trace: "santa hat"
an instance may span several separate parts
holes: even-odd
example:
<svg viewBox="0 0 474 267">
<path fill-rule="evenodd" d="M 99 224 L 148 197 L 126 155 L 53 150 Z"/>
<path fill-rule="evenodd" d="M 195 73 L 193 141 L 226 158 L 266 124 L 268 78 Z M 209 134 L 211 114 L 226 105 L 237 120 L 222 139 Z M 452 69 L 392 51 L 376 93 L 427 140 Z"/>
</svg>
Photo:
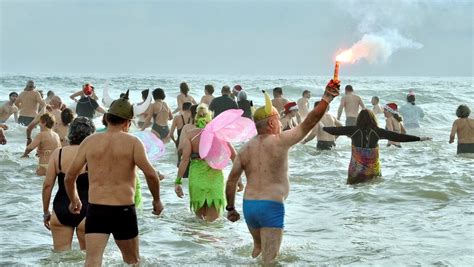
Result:
<svg viewBox="0 0 474 267">
<path fill-rule="evenodd" d="M 384 108 L 385 109 L 391 113 L 394 114 L 398 114 L 398 107 L 396 103 L 389 103 L 385 105 Z"/>
<path fill-rule="evenodd" d="M 92 95 L 94 90 L 94 86 L 92 84 L 88 83 L 86 83 L 83 87 L 83 93 L 87 96 L 88 96 Z"/>
<path fill-rule="evenodd" d="M 298 110 L 297 103 L 295 102 L 290 102 L 284 105 L 284 113 L 286 114 L 290 113 L 290 112 L 295 110 L 296 111 Z"/>
<path fill-rule="evenodd" d="M 238 92 L 242 91 L 242 89 L 241 85 L 235 85 L 233 88 L 234 90 Z"/>
</svg>

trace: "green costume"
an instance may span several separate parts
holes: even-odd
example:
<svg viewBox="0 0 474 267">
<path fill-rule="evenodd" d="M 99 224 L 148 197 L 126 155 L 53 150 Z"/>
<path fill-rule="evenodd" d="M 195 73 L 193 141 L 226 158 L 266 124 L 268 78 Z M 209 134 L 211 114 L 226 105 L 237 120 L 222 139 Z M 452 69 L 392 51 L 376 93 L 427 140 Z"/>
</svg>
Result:
<svg viewBox="0 0 474 267">
<path fill-rule="evenodd" d="M 222 170 L 212 169 L 205 160 L 199 159 L 192 159 L 191 161 L 189 173 L 189 184 L 190 204 L 190 208 L 195 212 L 206 205 L 209 207 L 215 206 L 219 213 L 221 212 L 226 205 L 226 201 L 224 193 L 225 188 L 224 181 L 224 176 Z"/>
<path fill-rule="evenodd" d="M 135 207 L 140 209 L 142 202 L 141 185 L 138 173 L 136 173 L 136 177 L 135 192 L 134 199 Z"/>
</svg>

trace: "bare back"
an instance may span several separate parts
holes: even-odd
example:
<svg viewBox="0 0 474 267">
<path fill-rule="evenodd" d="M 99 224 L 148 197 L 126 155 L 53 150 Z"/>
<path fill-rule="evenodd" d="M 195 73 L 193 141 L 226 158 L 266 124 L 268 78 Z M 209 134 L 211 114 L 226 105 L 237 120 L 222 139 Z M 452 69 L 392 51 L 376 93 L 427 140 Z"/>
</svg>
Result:
<svg viewBox="0 0 474 267">
<path fill-rule="evenodd" d="M 134 203 L 135 183 L 135 167 L 134 150 L 139 140 L 135 137 L 124 132 L 106 132 L 102 133 L 97 133 L 87 138 L 83 141 L 85 156 L 89 172 L 89 203 L 108 205 L 130 205 Z"/>
<path fill-rule="evenodd" d="M 458 143 L 463 144 L 474 144 L 474 119 L 468 118 L 463 118 L 461 119 L 457 119 L 454 123 L 453 127 L 456 127 L 456 132 L 458 139 Z"/>
<path fill-rule="evenodd" d="M 19 107 L 20 111 L 20 116 L 33 117 L 34 117 L 38 114 L 38 110 L 40 106 L 44 106 L 44 102 L 39 92 L 38 92 L 34 90 L 32 91 L 25 91 L 21 92 L 15 103 Z"/>
<path fill-rule="evenodd" d="M 208 105 L 208 107 L 214 98 L 214 96 L 210 95 L 204 95 L 201 99 L 200 103 L 204 103 Z"/>
<path fill-rule="evenodd" d="M 242 149 L 239 153 L 240 160 L 247 179 L 247 185 L 244 194 L 244 199 L 256 199 L 273 200 L 282 202 L 287 198 L 289 191 L 288 168 L 288 155 L 289 147 L 279 145 L 280 139 L 279 135 L 266 134 L 264 135 L 258 135 L 249 141 Z"/>
<path fill-rule="evenodd" d="M 277 98 L 272 99 L 272 104 L 278 111 L 280 114 L 284 109 L 284 105 L 290 102 L 286 99 L 282 97 L 279 97 Z"/>
<path fill-rule="evenodd" d="M 349 94 L 344 96 L 341 100 L 344 104 L 344 106 L 346 117 L 357 117 L 359 113 L 359 107 L 364 108 L 365 108 L 364 103 L 363 105 L 361 98 L 357 95 L 353 94 Z"/>
<path fill-rule="evenodd" d="M 339 123 L 335 121 L 337 120 L 331 115 L 327 113 L 321 118 L 320 122 L 314 127 L 320 127 L 320 128 L 324 127 L 328 127 L 343 126 Z M 317 140 L 320 141 L 335 141 L 335 136 L 330 134 L 325 131 L 321 129 L 318 132 L 317 136 Z"/>
<path fill-rule="evenodd" d="M 171 112 L 167 104 L 163 101 L 156 101 L 152 106 L 152 113 L 155 118 L 155 123 L 158 125 L 163 126 L 167 126 L 168 124 L 169 117 L 171 116 Z"/>
</svg>

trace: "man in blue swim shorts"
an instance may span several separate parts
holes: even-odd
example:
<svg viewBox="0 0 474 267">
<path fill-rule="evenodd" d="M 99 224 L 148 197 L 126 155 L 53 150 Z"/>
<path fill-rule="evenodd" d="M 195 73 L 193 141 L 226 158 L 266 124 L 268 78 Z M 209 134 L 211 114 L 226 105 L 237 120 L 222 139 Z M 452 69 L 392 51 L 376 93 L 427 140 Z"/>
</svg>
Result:
<svg viewBox="0 0 474 267">
<path fill-rule="evenodd" d="M 325 93 L 319 105 L 312 110 L 301 124 L 289 130 L 282 132 L 278 111 L 272 105 L 269 95 L 265 93 L 265 106 L 255 110 L 254 119 L 258 134 L 242 147 L 235 159 L 226 186 L 226 191 L 228 218 L 232 223 L 240 219 L 240 215 L 236 210 L 234 205 L 237 186 L 240 177 L 243 171 L 248 179 L 244 194 L 243 209 L 245 220 L 254 242 L 254 248 L 252 254 L 254 258 L 261 254 L 264 264 L 269 263 L 275 259 L 279 252 L 283 233 L 285 208 L 283 204 L 289 193 L 288 164 L 288 153 L 290 148 L 301 141 L 323 116 L 329 103 L 339 94 L 339 81 L 331 81 L 327 84 Z"/>
</svg>

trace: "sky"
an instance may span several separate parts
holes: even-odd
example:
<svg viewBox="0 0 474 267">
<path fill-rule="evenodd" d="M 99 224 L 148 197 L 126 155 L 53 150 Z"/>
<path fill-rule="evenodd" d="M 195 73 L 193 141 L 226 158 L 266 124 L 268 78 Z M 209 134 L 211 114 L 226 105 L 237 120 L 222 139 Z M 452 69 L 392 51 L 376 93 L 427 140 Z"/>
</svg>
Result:
<svg viewBox="0 0 474 267">
<path fill-rule="evenodd" d="M 82 0 L 44 1 L 0 0 L 0 73 L 79 73 L 164 74 L 255 75 L 331 75 L 336 54 L 342 50 L 349 48 L 366 34 L 378 35 L 388 31 L 397 33 L 407 40 L 417 43 L 418 47 L 392 49 L 390 57 L 386 61 L 371 63 L 363 59 L 355 63 L 342 66 L 341 70 L 345 75 L 362 76 L 473 76 L 474 57 L 473 28 L 474 1 L 428 0 L 296 1 L 139 1 Z M 388 39 L 387 47 L 393 48 Z"/>
</svg>

